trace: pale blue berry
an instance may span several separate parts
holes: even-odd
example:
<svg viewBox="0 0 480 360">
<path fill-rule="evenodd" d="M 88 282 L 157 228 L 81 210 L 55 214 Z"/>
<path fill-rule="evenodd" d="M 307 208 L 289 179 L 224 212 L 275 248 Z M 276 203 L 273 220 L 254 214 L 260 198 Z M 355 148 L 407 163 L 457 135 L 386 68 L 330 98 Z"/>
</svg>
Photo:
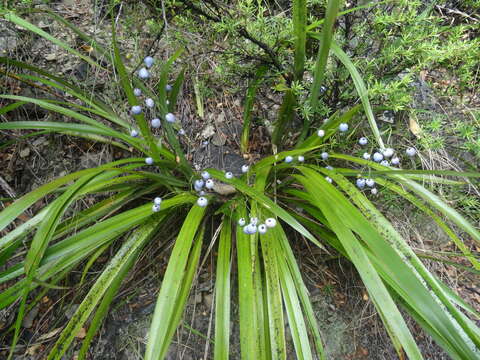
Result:
<svg viewBox="0 0 480 360">
<path fill-rule="evenodd" d="M 178 132 L 178 135 L 183 136 L 187 133 L 185 131 L 182 127 Z"/>
<path fill-rule="evenodd" d="M 204 185 L 204 181 L 200 179 L 196 179 L 194 183 L 194 187 L 196 191 L 201 191 Z"/>
<path fill-rule="evenodd" d="M 242 165 L 241 169 L 242 173 L 247 173 L 249 170 L 249 166 L 247 164 L 243 164 L 245 165 Z"/>
<path fill-rule="evenodd" d="M 243 227 L 244 225 L 245 227 L 246 222 L 244 218 L 240 218 L 238 221 L 238 225 Z"/>
<path fill-rule="evenodd" d="M 174 123 L 176 119 L 175 115 L 171 113 L 167 113 L 165 116 L 166 121 L 172 123 Z"/>
<path fill-rule="evenodd" d="M 367 179 L 366 181 L 366 185 L 369 187 L 373 187 L 375 185 L 375 181 L 372 179 Z"/>
<path fill-rule="evenodd" d="M 206 198 L 202 196 L 198 198 L 197 203 L 200 207 L 203 207 L 207 206 L 208 202 L 207 198 Z"/>
<path fill-rule="evenodd" d="M 395 166 L 400 164 L 400 159 L 397 157 L 393 157 L 391 160 L 391 164 Z"/>
<path fill-rule="evenodd" d="M 151 76 L 150 75 L 149 71 L 145 68 L 141 68 L 138 73 L 138 76 L 142 79 L 147 79 Z"/>
<path fill-rule="evenodd" d="M 146 158 L 145 159 L 145 163 L 148 165 L 152 165 L 154 161 L 153 162 L 153 158 L 149 157 L 148 157 Z"/>
<path fill-rule="evenodd" d="M 259 234 L 265 234 L 267 231 L 267 226 L 265 224 L 261 224 L 258 226 L 258 230 Z"/>
<path fill-rule="evenodd" d="M 211 177 L 208 171 L 204 171 L 201 173 L 201 177 L 205 180 L 211 179 L 209 178 Z"/>
<path fill-rule="evenodd" d="M 375 162 L 379 162 L 383 160 L 383 155 L 381 153 L 377 152 L 376 151 L 373 155 L 373 159 Z"/>
<path fill-rule="evenodd" d="M 154 100 L 150 98 L 147 98 L 145 101 L 145 105 L 149 108 L 153 108 L 155 105 Z"/>
<path fill-rule="evenodd" d="M 208 189 L 212 189 L 214 187 L 214 183 L 213 179 L 207 179 L 205 183 L 205 187 Z"/>
<path fill-rule="evenodd" d="M 371 156 L 369 153 L 365 152 L 362 156 L 365 160 L 370 160 Z"/>
<path fill-rule="evenodd" d="M 328 177 L 325 177 L 325 180 L 330 183 L 334 182 L 333 181 L 330 177 L 326 176 Z"/>
<path fill-rule="evenodd" d="M 380 163 L 380 165 L 385 166 L 389 166 L 389 162 L 386 160 L 382 160 Z"/>
<path fill-rule="evenodd" d="M 231 172 L 226 172 L 225 174 L 225 178 L 228 179 L 232 179 L 233 177 L 233 173 Z"/>
<path fill-rule="evenodd" d="M 142 110 L 141 106 L 137 105 L 133 105 L 135 106 L 132 106 L 131 111 L 133 115 L 137 115 L 141 114 Z"/>
<path fill-rule="evenodd" d="M 252 235 L 256 233 L 257 231 L 257 226 L 255 224 L 249 223 L 251 224 L 246 225 L 247 231 L 248 234 Z"/>
<path fill-rule="evenodd" d="M 206 194 L 206 192 L 202 190 L 198 192 L 198 195 L 201 196 L 205 196 Z"/>
<path fill-rule="evenodd" d="M 151 126 L 154 128 L 159 128 L 161 127 L 161 123 L 160 119 L 156 118 L 155 118 L 151 120 Z"/>
<path fill-rule="evenodd" d="M 133 129 L 132 131 L 131 129 L 130 135 L 133 137 L 138 137 L 139 134 L 137 130 Z"/>
<path fill-rule="evenodd" d="M 165 87 L 165 90 L 168 92 L 172 91 L 172 89 L 173 89 L 171 85 L 167 84 Z"/>
<path fill-rule="evenodd" d="M 326 168 L 326 169 L 331 171 L 332 170 L 334 169 L 332 166 L 328 165 L 324 167 Z"/>
<path fill-rule="evenodd" d="M 359 144 L 363 146 L 364 145 L 368 144 L 368 139 L 365 137 L 361 137 L 358 142 Z"/>
<path fill-rule="evenodd" d="M 385 158 L 389 158 L 393 156 L 394 152 L 395 151 L 391 148 L 387 148 L 383 150 L 383 154 Z"/>
<path fill-rule="evenodd" d="M 160 210 L 160 205 L 154 204 L 152 207 L 152 211 L 155 212 L 161 211 Z"/>
<path fill-rule="evenodd" d="M 265 220 L 265 224 L 268 228 L 272 228 L 276 226 L 277 222 L 275 218 L 268 218 Z"/>
<path fill-rule="evenodd" d="M 258 221 L 258 218 L 257 217 L 253 217 L 250 219 L 250 223 L 254 225 L 257 225 Z"/>
<path fill-rule="evenodd" d="M 411 147 L 410 147 L 406 149 L 406 154 L 411 157 L 415 156 L 416 155 L 416 151 L 415 148 Z"/>
<path fill-rule="evenodd" d="M 356 180 L 356 184 L 358 188 L 363 189 L 365 187 L 366 181 L 366 180 L 362 178 L 359 178 Z"/>
<path fill-rule="evenodd" d="M 300 162 L 304 162 L 305 159 L 304 156 L 300 155 L 299 157 L 298 155 L 298 161 Z"/>
<path fill-rule="evenodd" d="M 136 87 L 133 91 L 135 96 L 137 96 L 137 97 L 142 95 L 142 93 L 141 89 L 137 88 Z"/>
<path fill-rule="evenodd" d="M 289 155 L 285 157 L 285 162 L 287 163 L 291 163 L 293 161 L 293 157 Z"/>
<path fill-rule="evenodd" d="M 144 62 L 145 66 L 148 68 L 152 67 L 154 63 L 154 58 L 150 56 L 146 56 L 148 57 L 145 57 Z"/>
<path fill-rule="evenodd" d="M 326 152 L 322 152 L 321 154 L 321 158 L 324 160 L 327 160 L 329 156 L 330 155 Z"/>
<path fill-rule="evenodd" d="M 341 132 L 345 132 L 348 131 L 348 127 L 349 128 L 347 123 L 342 123 L 339 125 L 339 129 Z"/>
<path fill-rule="evenodd" d="M 323 129 L 319 129 L 317 132 L 317 136 L 319 137 L 323 137 L 325 135 L 325 131 Z"/>
<path fill-rule="evenodd" d="M 155 198 L 154 199 L 154 204 L 159 205 L 160 205 L 162 201 L 161 197 L 157 197 Z"/>
<path fill-rule="evenodd" d="M 377 188 L 372 188 L 371 190 L 371 194 L 374 195 L 376 195 L 378 192 Z"/>
<path fill-rule="evenodd" d="M 245 225 L 243 228 L 243 232 L 248 235 L 250 235 L 249 226 L 250 225 Z"/>
</svg>

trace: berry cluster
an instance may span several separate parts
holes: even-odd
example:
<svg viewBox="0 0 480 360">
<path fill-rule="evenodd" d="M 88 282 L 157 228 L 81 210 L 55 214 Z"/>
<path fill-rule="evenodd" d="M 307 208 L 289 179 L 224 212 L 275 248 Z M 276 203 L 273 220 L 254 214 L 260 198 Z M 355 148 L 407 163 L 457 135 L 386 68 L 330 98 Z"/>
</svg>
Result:
<svg viewBox="0 0 480 360">
<path fill-rule="evenodd" d="M 276 226 L 277 221 L 273 218 L 267 218 L 264 223 L 258 224 L 259 219 L 255 217 L 251 217 L 249 222 L 248 225 L 244 217 L 238 220 L 238 226 L 243 227 L 243 231 L 245 234 L 252 235 L 254 234 L 258 231 L 259 234 L 264 234 L 267 232 L 268 228 L 272 228 Z"/>
</svg>

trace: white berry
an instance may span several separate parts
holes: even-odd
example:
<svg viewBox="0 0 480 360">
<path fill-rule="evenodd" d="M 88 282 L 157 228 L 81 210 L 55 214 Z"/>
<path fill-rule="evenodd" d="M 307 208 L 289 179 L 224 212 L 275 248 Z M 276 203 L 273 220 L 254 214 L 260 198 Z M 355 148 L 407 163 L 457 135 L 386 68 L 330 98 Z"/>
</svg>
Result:
<svg viewBox="0 0 480 360">
<path fill-rule="evenodd" d="M 156 205 L 160 205 L 162 201 L 161 197 L 155 197 L 154 200 L 154 204 Z"/>
<path fill-rule="evenodd" d="M 348 131 L 348 127 L 349 128 L 347 123 L 342 123 L 339 125 L 339 129 L 341 132 L 345 132 Z"/>
<path fill-rule="evenodd" d="M 373 159 L 375 162 L 379 162 L 383 160 L 383 155 L 381 153 L 377 152 L 376 151 L 373 155 Z"/>
<path fill-rule="evenodd" d="M 323 129 L 319 129 L 317 132 L 317 136 L 319 137 L 323 137 L 325 135 L 325 131 Z"/>
<path fill-rule="evenodd" d="M 232 179 L 233 177 L 233 173 L 231 172 L 226 172 L 225 174 L 225 178 L 228 179 Z"/>
<path fill-rule="evenodd" d="M 175 115 L 171 113 L 167 113 L 165 116 L 166 121 L 172 123 L 174 123 L 176 119 Z"/>
<path fill-rule="evenodd" d="M 375 185 L 375 181 L 372 179 L 367 179 L 366 181 L 366 185 L 369 187 L 373 187 Z"/>
<path fill-rule="evenodd" d="M 238 221 L 238 225 L 241 226 L 245 226 L 246 222 L 244 218 L 240 218 Z"/>
<path fill-rule="evenodd" d="M 385 166 L 389 166 L 389 162 L 386 160 L 384 160 L 380 162 L 380 165 Z"/>
<path fill-rule="evenodd" d="M 300 155 L 299 157 L 298 155 L 298 161 L 300 162 L 304 162 L 305 159 L 304 156 Z"/>
<path fill-rule="evenodd" d="M 247 233 L 251 235 L 256 233 L 257 229 L 257 226 L 251 223 L 247 225 L 246 224 Z"/>
<path fill-rule="evenodd" d="M 415 156 L 416 155 L 416 151 L 415 148 L 411 147 L 410 147 L 406 149 L 406 154 L 411 157 Z"/>
<path fill-rule="evenodd" d="M 261 234 L 265 234 L 267 232 L 267 228 L 265 224 L 260 224 L 258 227 L 258 232 Z"/>
<path fill-rule="evenodd" d="M 326 176 L 328 177 L 325 177 L 325 180 L 330 183 L 334 182 L 333 181 L 330 177 Z"/>
<path fill-rule="evenodd" d="M 152 211 L 155 212 L 161 211 L 160 210 L 160 206 L 156 204 L 155 203 L 152 207 Z"/>
<path fill-rule="evenodd" d="M 202 196 L 198 198 L 197 203 L 200 207 L 203 207 L 207 206 L 208 202 L 207 198 L 206 198 Z"/>
<path fill-rule="evenodd" d="M 182 128 L 178 131 L 178 135 L 182 136 L 186 134 L 185 130 Z"/>
<path fill-rule="evenodd" d="M 249 166 L 245 164 L 246 165 L 242 165 L 241 169 L 242 173 L 247 173 L 249 170 Z"/>
<path fill-rule="evenodd" d="M 198 180 L 195 180 L 194 185 L 195 190 L 198 191 L 202 190 L 202 189 L 204 185 L 204 181 L 200 179 L 196 179 Z"/>
<path fill-rule="evenodd" d="M 322 159 L 324 160 L 328 159 L 329 155 L 327 152 L 322 152 L 321 155 Z"/>
<path fill-rule="evenodd" d="M 371 157 L 371 155 L 369 153 L 365 152 L 362 156 L 365 160 L 369 160 Z"/>
<path fill-rule="evenodd" d="M 165 86 L 165 90 L 168 92 L 172 91 L 172 86 L 168 84 Z"/>
<path fill-rule="evenodd" d="M 332 170 L 334 169 L 332 166 L 328 165 L 324 167 L 326 168 L 326 169 L 331 171 Z"/>
<path fill-rule="evenodd" d="M 133 129 L 132 131 L 131 129 L 130 135 L 133 137 L 137 137 L 139 134 L 137 130 Z"/>
<path fill-rule="evenodd" d="M 134 95 L 137 96 L 137 97 L 142 95 L 142 93 L 141 89 L 137 88 L 136 87 L 133 91 Z"/>
<path fill-rule="evenodd" d="M 268 218 L 265 220 L 265 224 L 268 228 L 272 228 L 275 227 L 277 223 L 276 219 L 272 218 Z"/>
<path fill-rule="evenodd" d="M 207 179 L 205 183 L 205 187 L 208 189 L 212 189 L 214 187 L 214 183 L 213 179 Z"/>
<path fill-rule="evenodd" d="M 361 189 L 365 187 L 366 181 L 365 179 L 361 178 L 360 178 L 356 180 L 356 183 L 357 187 Z"/>
<path fill-rule="evenodd" d="M 376 195 L 378 192 L 377 188 L 372 188 L 371 190 L 371 194 Z"/>
<path fill-rule="evenodd" d="M 151 126 L 154 128 L 159 128 L 161 127 L 161 123 L 160 119 L 156 118 L 155 118 L 151 120 Z"/>
<path fill-rule="evenodd" d="M 293 161 L 293 157 L 289 155 L 285 157 L 285 162 L 287 163 L 291 163 Z"/>
<path fill-rule="evenodd" d="M 145 159 L 145 163 L 148 165 L 152 165 L 154 161 L 153 162 L 153 158 L 149 157 L 148 157 L 146 158 Z"/>
<path fill-rule="evenodd" d="M 383 154 L 385 158 L 389 158 L 394 155 L 394 150 L 391 148 L 387 148 L 383 150 Z"/>
<path fill-rule="evenodd" d="M 361 137 L 358 142 L 360 145 L 364 145 L 368 144 L 368 139 L 365 137 Z"/>
</svg>

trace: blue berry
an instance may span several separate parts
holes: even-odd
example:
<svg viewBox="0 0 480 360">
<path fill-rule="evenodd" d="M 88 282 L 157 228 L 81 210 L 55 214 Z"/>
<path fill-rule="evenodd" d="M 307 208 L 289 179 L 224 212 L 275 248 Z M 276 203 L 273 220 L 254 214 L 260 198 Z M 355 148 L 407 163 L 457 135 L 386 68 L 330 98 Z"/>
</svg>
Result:
<svg viewBox="0 0 480 360">
<path fill-rule="evenodd" d="M 345 132 L 348 131 L 348 127 L 349 128 L 347 123 L 342 123 L 339 125 L 339 129 L 341 132 Z"/>
<path fill-rule="evenodd" d="M 154 204 L 159 205 L 161 204 L 162 200 L 160 197 L 156 197 L 155 199 L 154 197 Z"/>
<path fill-rule="evenodd" d="M 330 177 L 326 176 L 328 177 L 325 177 L 325 180 L 330 183 L 334 182 L 333 181 Z"/>
<path fill-rule="evenodd" d="M 133 137 L 137 137 L 139 134 L 137 130 L 133 129 L 132 131 L 131 129 L 130 135 Z"/>
<path fill-rule="evenodd" d="M 165 116 L 166 121 L 172 123 L 174 123 L 176 119 L 175 115 L 171 113 L 167 113 Z"/>
<path fill-rule="evenodd" d="M 145 68 L 141 68 L 138 73 L 138 76 L 142 79 L 147 79 L 151 76 L 150 75 L 149 71 Z"/>
<path fill-rule="evenodd" d="M 195 180 L 194 185 L 194 189 L 197 191 L 201 191 L 204 185 L 204 181 L 200 179 L 196 179 L 198 180 Z"/>
<path fill-rule="evenodd" d="M 360 178 L 356 180 L 356 184 L 358 188 L 363 189 L 365 187 L 366 181 L 365 179 L 361 178 Z"/>
<path fill-rule="evenodd" d="M 322 152 L 321 155 L 322 159 L 324 160 L 328 159 L 329 155 L 327 152 Z"/>
<path fill-rule="evenodd" d="M 171 85 L 167 84 L 165 87 L 165 90 L 168 92 L 172 91 L 172 89 L 173 89 Z"/>
<path fill-rule="evenodd" d="M 375 162 L 379 162 L 383 160 L 383 155 L 381 153 L 377 152 L 376 151 L 373 155 L 373 159 Z"/>
<path fill-rule="evenodd" d="M 389 166 L 389 162 L 386 160 L 384 160 L 380 162 L 380 165 L 385 166 Z"/>
<path fill-rule="evenodd" d="M 156 118 L 155 118 L 151 120 L 151 126 L 154 128 L 159 128 L 161 127 L 161 123 L 160 119 Z"/>
<path fill-rule="evenodd" d="M 150 108 L 153 108 L 155 105 L 154 100 L 150 98 L 147 98 L 145 101 L 146 106 Z"/>
<path fill-rule="evenodd" d="M 146 158 L 145 159 L 145 163 L 148 165 L 152 165 L 154 161 L 153 162 L 153 158 L 149 157 L 148 157 Z"/>
<path fill-rule="evenodd" d="M 187 133 L 185 131 L 182 127 L 178 132 L 178 135 L 183 136 Z"/>
<path fill-rule="evenodd" d="M 285 158 L 285 162 L 287 163 L 291 163 L 293 161 L 293 157 L 291 156 L 286 156 Z"/>
<path fill-rule="evenodd" d="M 132 106 L 131 110 L 132 114 L 137 115 L 141 114 L 142 110 L 141 106 L 137 105 L 133 106 Z"/>
<path fill-rule="evenodd" d="M 209 178 L 211 177 L 208 171 L 204 171 L 201 173 L 201 177 L 205 180 L 211 179 Z"/>
<path fill-rule="evenodd" d="M 154 204 L 152 207 L 152 211 L 155 212 L 161 211 L 160 210 L 160 205 Z"/>
<path fill-rule="evenodd" d="M 154 58 L 150 56 L 147 56 L 146 58 L 145 56 L 144 63 L 148 69 L 149 68 L 152 67 L 154 63 Z"/>
<path fill-rule="evenodd" d="M 397 157 L 393 157 L 391 160 L 391 164 L 395 166 L 400 164 L 400 159 Z"/>
</svg>

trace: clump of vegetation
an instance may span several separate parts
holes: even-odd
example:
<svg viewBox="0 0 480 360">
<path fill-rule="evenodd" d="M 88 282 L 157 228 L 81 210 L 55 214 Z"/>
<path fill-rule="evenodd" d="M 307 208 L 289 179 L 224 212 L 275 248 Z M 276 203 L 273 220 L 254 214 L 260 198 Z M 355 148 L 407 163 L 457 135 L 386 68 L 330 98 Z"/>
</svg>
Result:
<svg viewBox="0 0 480 360">
<path fill-rule="evenodd" d="M 182 48 L 163 61 L 142 54 L 145 63 L 137 68 L 125 62 L 116 39 L 116 13 L 111 8 L 112 31 L 111 46 L 103 46 L 57 14 L 46 14 L 73 31 L 102 57 L 102 62 L 87 56 L 11 11 L 1 13 L 6 20 L 50 41 L 95 69 L 117 75 L 114 85 L 122 90 L 122 109 L 109 104 L 102 93 L 14 58 L 0 57 L 1 73 L 27 84 L 35 83 L 50 94 L 68 94 L 74 101 L 6 94 L 0 96 L 6 104 L 0 111 L 2 117 L 29 103 L 62 116 L 64 121 L 7 121 L 0 123 L 0 130 L 29 130 L 28 137 L 46 131 L 82 137 L 95 142 L 104 142 L 125 152 L 125 158 L 62 176 L 15 200 L 0 213 L 0 230 L 8 230 L 0 239 L 0 284 L 5 284 L 0 296 L 0 308 L 16 306 L 17 319 L 8 331 L 12 339 L 10 359 L 19 340 L 22 319 L 46 292 L 59 290 L 62 279 L 75 270 L 87 271 L 99 256 L 110 248 L 113 254 L 48 352 L 48 359 L 62 359 L 78 332 L 88 321 L 89 326 L 77 357 L 83 359 L 125 278 L 150 243 L 163 244 L 176 227 L 171 255 L 163 278 L 148 337 L 145 360 L 164 359 L 181 318 L 203 253 L 215 246 L 218 253 L 216 265 L 214 359 L 229 359 L 232 273 L 237 273 L 241 357 L 247 359 L 287 359 L 285 317 L 298 359 L 325 358 L 322 337 L 289 238 L 296 233 L 320 249 L 336 251 L 353 264 L 381 318 L 400 358 L 419 359 L 423 357 L 400 310 L 408 313 L 452 358 L 475 359 L 480 347 L 480 331 L 472 319 L 478 319 L 478 313 L 424 266 L 418 255 L 375 205 L 378 188 L 401 197 L 433 219 L 468 261 L 468 269 L 479 272 L 480 262 L 470 246 L 480 244 L 480 232 L 460 214 L 422 184 L 426 180 L 435 184 L 460 184 L 444 176 L 479 177 L 478 173 L 408 170 L 419 152 L 413 146 L 386 141 L 377 124 L 371 102 L 386 104 L 387 109 L 402 110 L 407 102 L 409 77 L 387 79 L 383 68 L 413 66 L 416 57 L 425 65 L 430 61 L 424 53 L 433 48 L 418 49 L 405 58 L 409 45 L 431 35 L 423 31 L 428 11 L 414 32 L 403 33 L 402 25 L 418 15 L 419 3 L 403 2 L 396 18 L 377 14 L 373 28 L 385 36 L 384 46 L 374 42 L 352 46 L 347 29 L 334 33 L 336 19 L 356 12 L 342 9 L 340 0 L 329 0 L 324 10 L 320 3 L 295 0 L 288 16 L 265 17 L 268 10 L 259 3 L 244 1 L 235 10 L 240 18 L 255 20 L 243 23 L 208 12 L 201 3 L 185 1 L 186 8 L 211 22 L 217 31 L 247 39 L 240 50 L 252 58 L 261 48 L 261 67 L 257 68 L 247 91 L 241 145 L 242 152 L 248 152 L 251 135 L 251 116 L 260 83 L 269 82 L 282 94 L 282 101 L 271 137 L 270 150 L 257 162 L 243 165 L 240 176 L 214 168 L 196 171 L 186 157 L 182 144 L 183 130 L 175 107 L 187 69 L 176 69 L 176 77 L 172 75 L 175 61 L 183 56 Z M 39 200 L 47 197 L 52 200 L 22 225 L 14 226 L 15 219 Z M 71 215 L 68 210 L 87 195 L 99 195 L 101 200 Z M 243 64 L 226 60 L 219 74 L 244 72 Z M 374 46 L 380 53 L 376 64 L 367 63 L 361 54 Z M 368 79 L 380 70 L 379 82 L 367 90 L 362 74 Z M 335 100 L 355 98 L 359 104 L 339 108 Z M 293 139 L 286 135 L 298 117 L 302 122 Z M 359 136 L 356 126 L 363 112 L 368 124 Z M 353 149 L 361 153 L 352 155 L 336 151 Z M 322 20 L 309 21 L 309 13 L 314 17 L 322 13 Z M 359 30 L 367 31 L 366 22 L 358 22 Z M 207 230 L 211 223 L 218 227 L 211 235 Z M 457 234 L 456 228 L 466 234 L 464 242 Z M 205 249 L 206 236 L 210 236 L 212 245 Z M 442 123 L 431 123 L 432 132 Z"/>
</svg>

